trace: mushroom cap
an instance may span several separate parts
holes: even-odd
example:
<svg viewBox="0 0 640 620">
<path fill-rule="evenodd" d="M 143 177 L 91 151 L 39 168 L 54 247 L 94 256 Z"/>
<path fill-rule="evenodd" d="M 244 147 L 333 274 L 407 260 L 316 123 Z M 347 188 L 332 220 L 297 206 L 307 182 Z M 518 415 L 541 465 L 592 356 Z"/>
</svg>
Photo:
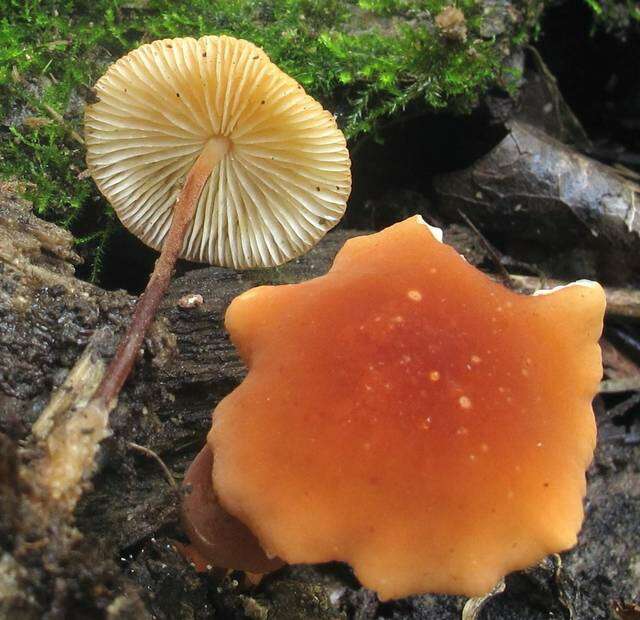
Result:
<svg viewBox="0 0 640 620">
<path fill-rule="evenodd" d="M 184 528 L 191 542 L 201 556 L 212 566 L 249 571 L 255 573 L 272 572 L 284 564 L 279 559 L 267 557 L 255 537 L 245 525 L 224 510 L 218 501 L 212 486 L 212 475 L 213 455 L 209 447 L 205 446 L 198 454 L 188 469 L 184 481 L 184 486 L 189 489 L 182 503 L 182 520 Z"/>
<path fill-rule="evenodd" d="M 351 564 L 362 583 L 386 599 L 426 592 L 478 595 L 488 592 L 502 576 L 574 545 L 583 517 L 585 471 L 593 455 L 596 430 L 591 404 L 603 372 L 599 347 L 605 301 L 600 285 L 582 282 L 538 297 L 516 294 L 479 272 L 415 217 L 373 235 L 350 239 L 339 253 L 328 275 L 296 285 L 257 287 L 237 297 L 228 308 L 225 324 L 250 371 L 244 382 L 217 406 L 208 440 L 216 455 L 213 471 L 214 488 L 224 508 L 250 527 L 266 551 L 290 563 L 342 560 Z"/>
<path fill-rule="evenodd" d="M 339 221 L 345 209 L 351 186 L 350 162 L 345 140 L 333 117 L 294 80 L 279 69 L 262 50 L 251 43 L 226 36 L 206 36 L 200 39 L 184 38 L 158 41 L 143 45 L 116 62 L 96 84 L 98 102 L 87 107 L 85 121 L 88 169 L 126 227 L 152 248 L 160 249 L 172 221 L 172 210 L 188 172 L 211 137 L 229 139 L 230 149 L 213 171 L 202 191 L 180 257 L 238 269 L 278 265 L 305 252 Z"/>
</svg>

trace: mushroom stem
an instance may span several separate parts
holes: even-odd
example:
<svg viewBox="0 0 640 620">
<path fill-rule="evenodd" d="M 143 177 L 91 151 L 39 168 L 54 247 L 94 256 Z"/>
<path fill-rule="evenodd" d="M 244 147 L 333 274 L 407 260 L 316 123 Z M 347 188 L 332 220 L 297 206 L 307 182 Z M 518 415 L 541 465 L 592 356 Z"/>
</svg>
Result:
<svg viewBox="0 0 640 620">
<path fill-rule="evenodd" d="M 197 203 L 203 188 L 213 170 L 229 150 L 231 143 L 226 137 L 214 137 L 209 140 L 188 174 L 184 185 L 175 203 L 171 226 L 163 244 L 162 249 L 146 288 L 136 305 L 130 325 L 106 371 L 105 375 L 92 400 L 98 400 L 106 407 L 111 407 L 118 395 L 132 368 L 146 332 L 168 287 L 174 266 L 182 248 L 185 236 L 194 216 Z"/>
</svg>

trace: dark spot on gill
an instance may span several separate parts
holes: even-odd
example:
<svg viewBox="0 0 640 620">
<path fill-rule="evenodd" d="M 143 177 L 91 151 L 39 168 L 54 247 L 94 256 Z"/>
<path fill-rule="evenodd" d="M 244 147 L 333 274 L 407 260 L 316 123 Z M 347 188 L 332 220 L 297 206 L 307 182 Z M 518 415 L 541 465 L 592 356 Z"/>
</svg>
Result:
<svg viewBox="0 0 640 620">
<path fill-rule="evenodd" d="M 84 96 L 85 100 L 88 104 L 94 104 L 99 102 L 100 100 L 96 89 L 94 88 L 89 88 L 86 90 L 85 97 Z"/>
</svg>

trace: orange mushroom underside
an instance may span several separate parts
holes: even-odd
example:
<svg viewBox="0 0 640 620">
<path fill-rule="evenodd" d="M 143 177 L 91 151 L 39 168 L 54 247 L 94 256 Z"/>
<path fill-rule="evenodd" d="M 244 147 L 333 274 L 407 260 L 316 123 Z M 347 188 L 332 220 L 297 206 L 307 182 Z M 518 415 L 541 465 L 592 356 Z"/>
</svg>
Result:
<svg viewBox="0 0 640 620">
<path fill-rule="evenodd" d="M 226 317 L 228 331 L 250 371 L 244 382 L 217 406 L 208 440 L 215 454 L 213 485 L 223 507 L 249 527 L 267 552 L 290 563 L 342 560 L 351 564 L 362 583 L 385 599 L 426 592 L 478 595 L 489 591 L 504 574 L 574 545 L 583 517 L 585 470 L 591 460 L 595 442 L 595 426 L 591 403 L 602 373 L 599 343 L 605 302 L 602 289 L 594 283 L 577 284 L 540 296 L 523 296 L 504 289 L 470 265 L 451 248 L 439 242 L 418 216 L 383 231 L 347 242 L 327 275 L 301 284 L 253 289 L 233 300 Z"/>
<path fill-rule="evenodd" d="M 213 454 L 206 445 L 196 457 L 188 469 L 184 482 L 187 491 L 182 504 L 182 520 L 185 531 L 192 543 L 192 547 L 182 547 L 183 554 L 194 563 L 198 571 L 204 571 L 207 565 L 219 568 L 230 568 L 248 571 L 252 573 L 268 573 L 284 565 L 278 558 L 268 558 L 256 539 L 246 526 L 223 509 L 218 500 L 211 484 L 211 474 L 213 462 Z"/>
</svg>

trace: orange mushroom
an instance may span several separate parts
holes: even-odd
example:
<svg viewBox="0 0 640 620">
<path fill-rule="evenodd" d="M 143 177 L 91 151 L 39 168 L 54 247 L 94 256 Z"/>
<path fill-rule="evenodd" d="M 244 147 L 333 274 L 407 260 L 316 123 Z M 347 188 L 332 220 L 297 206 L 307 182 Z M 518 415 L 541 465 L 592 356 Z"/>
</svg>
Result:
<svg viewBox="0 0 640 620">
<path fill-rule="evenodd" d="M 297 285 L 257 287 L 235 298 L 226 315 L 226 327 L 250 371 L 245 381 L 216 407 L 208 441 L 215 454 L 212 484 L 222 506 L 252 530 L 269 556 L 277 556 L 292 564 L 342 560 L 351 564 L 362 583 L 386 599 L 426 592 L 478 595 L 488 592 L 502 576 L 574 545 L 582 520 L 586 469 L 592 458 L 596 432 L 591 403 L 602 373 L 599 345 L 605 302 L 601 286 L 584 280 L 542 296 L 522 296 L 502 287 L 467 263 L 417 216 L 380 232 L 347 241 L 327 275 Z"/>
<path fill-rule="evenodd" d="M 193 546 L 195 553 L 187 547 L 183 549 L 185 555 L 204 559 L 211 566 L 244 570 L 253 573 L 268 573 L 284 565 L 280 559 L 267 557 L 255 537 L 244 524 L 224 510 L 218 501 L 211 483 L 213 456 L 209 446 L 204 447 L 190 466 L 185 477 L 184 484 L 187 491 L 182 506 L 182 519 L 185 530 Z"/>
</svg>

